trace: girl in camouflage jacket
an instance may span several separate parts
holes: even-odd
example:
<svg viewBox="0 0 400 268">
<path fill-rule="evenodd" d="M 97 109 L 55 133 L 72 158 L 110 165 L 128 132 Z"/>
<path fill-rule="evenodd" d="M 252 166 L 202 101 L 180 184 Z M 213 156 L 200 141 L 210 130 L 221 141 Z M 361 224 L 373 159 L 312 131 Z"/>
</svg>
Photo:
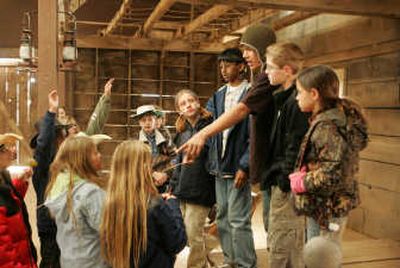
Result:
<svg viewBox="0 0 400 268">
<path fill-rule="evenodd" d="M 299 75 L 297 81 L 298 96 L 296 97 L 302 112 L 312 112 L 310 128 L 304 138 L 300 148 L 296 166 L 296 171 L 290 175 L 291 187 L 295 197 L 295 209 L 299 214 L 303 214 L 313 219 L 318 223 L 321 230 L 321 235 L 328 234 L 340 243 L 341 235 L 344 228 L 349 211 L 359 205 L 358 185 L 355 176 L 358 170 L 359 152 L 366 147 L 368 139 L 366 121 L 361 112 L 360 107 L 350 100 L 339 98 L 339 81 L 337 76 L 331 68 L 321 65 L 317 65 L 304 70 Z"/>
</svg>

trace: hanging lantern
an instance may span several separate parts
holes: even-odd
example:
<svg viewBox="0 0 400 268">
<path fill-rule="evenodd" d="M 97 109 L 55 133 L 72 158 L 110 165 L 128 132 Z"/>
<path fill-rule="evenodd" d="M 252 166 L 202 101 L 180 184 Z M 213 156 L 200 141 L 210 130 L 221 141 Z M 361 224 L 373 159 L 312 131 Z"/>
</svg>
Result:
<svg viewBox="0 0 400 268">
<path fill-rule="evenodd" d="M 29 12 L 25 12 L 24 14 L 23 21 L 23 28 L 20 43 L 19 55 L 22 60 L 27 61 L 31 61 L 32 59 L 32 34 L 30 20 L 30 16 Z"/>
<path fill-rule="evenodd" d="M 75 27 L 70 30 L 64 31 L 63 53 L 63 61 L 66 62 L 73 61 L 73 62 L 77 60 L 77 52 L 75 36 Z"/>
</svg>

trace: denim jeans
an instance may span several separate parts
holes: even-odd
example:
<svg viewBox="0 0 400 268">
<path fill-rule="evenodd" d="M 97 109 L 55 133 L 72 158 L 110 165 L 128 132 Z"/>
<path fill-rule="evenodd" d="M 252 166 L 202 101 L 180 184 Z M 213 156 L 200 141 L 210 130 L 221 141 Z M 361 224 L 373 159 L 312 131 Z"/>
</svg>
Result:
<svg viewBox="0 0 400 268">
<path fill-rule="evenodd" d="M 320 235 L 320 229 L 319 225 L 313 218 L 309 217 L 307 217 L 307 232 L 306 230 L 307 236 L 307 241 L 308 241 L 312 238 Z"/>
<path fill-rule="evenodd" d="M 235 267 L 242 268 L 242 267 L 251 268 L 256 267 L 256 256 L 252 230 L 251 227 L 251 209 L 252 205 L 251 190 L 250 185 L 248 181 L 241 189 L 234 188 L 234 179 L 216 178 L 217 221 L 218 229 L 221 245 L 224 255 L 225 263 L 233 264 Z"/>
</svg>

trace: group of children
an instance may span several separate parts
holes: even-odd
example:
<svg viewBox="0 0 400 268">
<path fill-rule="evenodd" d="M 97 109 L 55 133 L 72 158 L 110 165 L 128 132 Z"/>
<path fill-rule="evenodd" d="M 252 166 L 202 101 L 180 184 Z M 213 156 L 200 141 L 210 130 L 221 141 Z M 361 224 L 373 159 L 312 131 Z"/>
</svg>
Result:
<svg viewBox="0 0 400 268">
<path fill-rule="evenodd" d="M 100 176 L 101 157 L 96 145 L 107 137 L 99 135 L 107 118 L 112 80 L 105 85 L 105 92 L 90 120 L 85 133 L 67 129 L 77 126 L 76 121 L 66 128 L 55 119 L 59 105 L 57 92 L 49 93 L 49 109 L 40 124 L 39 133 L 31 143 L 37 165 L 33 171 L 33 181 L 38 201 L 38 227 L 41 244 L 41 267 L 174 267 L 175 256 L 187 244 L 190 248 L 187 267 L 207 267 L 208 248 L 204 228 L 211 207 L 216 204 L 216 219 L 218 234 L 225 261 L 220 267 L 257 267 L 257 262 L 251 225 L 251 183 L 260 183 L 263 196 L 264 223 L 268 236 L 267 244 L 269 267 L 340 267 L 340 258 L 332 258 L 332 263 L 314 261 L 319 256 L 332 256 L 341 250 L 341 239 L 349 211 L 359 204 L 356 176 L 359 152 L 366 147 L 368 141 L 366 122 L 358 105 L 347 99 L 339 98 L 339 79 L 329 66 L 320 65 L 302 69 L 304 54 L 294 43 L 276 43 L 274 31 L 263 25 L 253 25 L 248 28 L 242 37 L 241 48 L 226 49 L 217 57 L 222 78 L 226 83 L 214 93 L 203 109 L 196 93 L 186 88 L 178 92 L 174 103 L 179 116 L 176 121 L 176 134 L 173 140 L 163 124 L 159 109 L 151 105 L 139 106 L 134 117 L 142 128 L 137 139 L 125 141 L 118 145 L 112 157 L 110 174 L 107 179 Z M 10 165 L 15 153 L 14 145 L 19 136 L 0 135 L 0 162 L 1 174 L 0 225 L 9 225 L 14 214 L 22 229 L 17 236 L 9 227 L 0 229 L 0 267 L 36 267 L 36 256 L 23 197 L 31 171 L 27 171 L 16 180 L 11 180 L 5 168 Z M 2 241 L 11 234 L 12 245 Z M 312 242 L 322 238 L 323 244 L 316 246 Z M 250 68 L 250 82 L 245 79 Z M 335 250 L 323 245 L 334 245 Z M 7 249 L 7 258 L 1 257 Z M 333 252 L 321 252 L 327 248 Z"/>
</svg>

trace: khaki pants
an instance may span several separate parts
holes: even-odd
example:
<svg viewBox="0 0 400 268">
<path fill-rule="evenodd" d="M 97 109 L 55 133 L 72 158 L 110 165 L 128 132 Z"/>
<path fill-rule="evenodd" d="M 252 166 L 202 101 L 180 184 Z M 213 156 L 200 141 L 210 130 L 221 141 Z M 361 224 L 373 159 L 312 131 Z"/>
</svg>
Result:
<svg viewBox="0 0 400 268">
<path fill-rule="evenodd" d="M 204 206 L 188 203 L 181 200 L 181 209 L 186 229 L 190 251 L 188 258 L 187 265 L 188 268 L 202 268 L 206 267 L 206 258 L 207 252 L 205 246 L 205 239 L 204 228 L 205 222 L 209 212 L 210 208 Z"/>
<path fill-rule="evenodd" d="M 293 206 L 293 200 L 291 192 L 285 193 L 280 190 L 278 186 L 273 186 L 271 190 L 270 213 L 269 217 L 268 244 L 268 252 L 269 268 L 295 268 L 299 267 L 304 268 L 303 251 L 305 239 L 305 218 L 302 216 L 297 216 L 294 211 Z"/>
</svg>

